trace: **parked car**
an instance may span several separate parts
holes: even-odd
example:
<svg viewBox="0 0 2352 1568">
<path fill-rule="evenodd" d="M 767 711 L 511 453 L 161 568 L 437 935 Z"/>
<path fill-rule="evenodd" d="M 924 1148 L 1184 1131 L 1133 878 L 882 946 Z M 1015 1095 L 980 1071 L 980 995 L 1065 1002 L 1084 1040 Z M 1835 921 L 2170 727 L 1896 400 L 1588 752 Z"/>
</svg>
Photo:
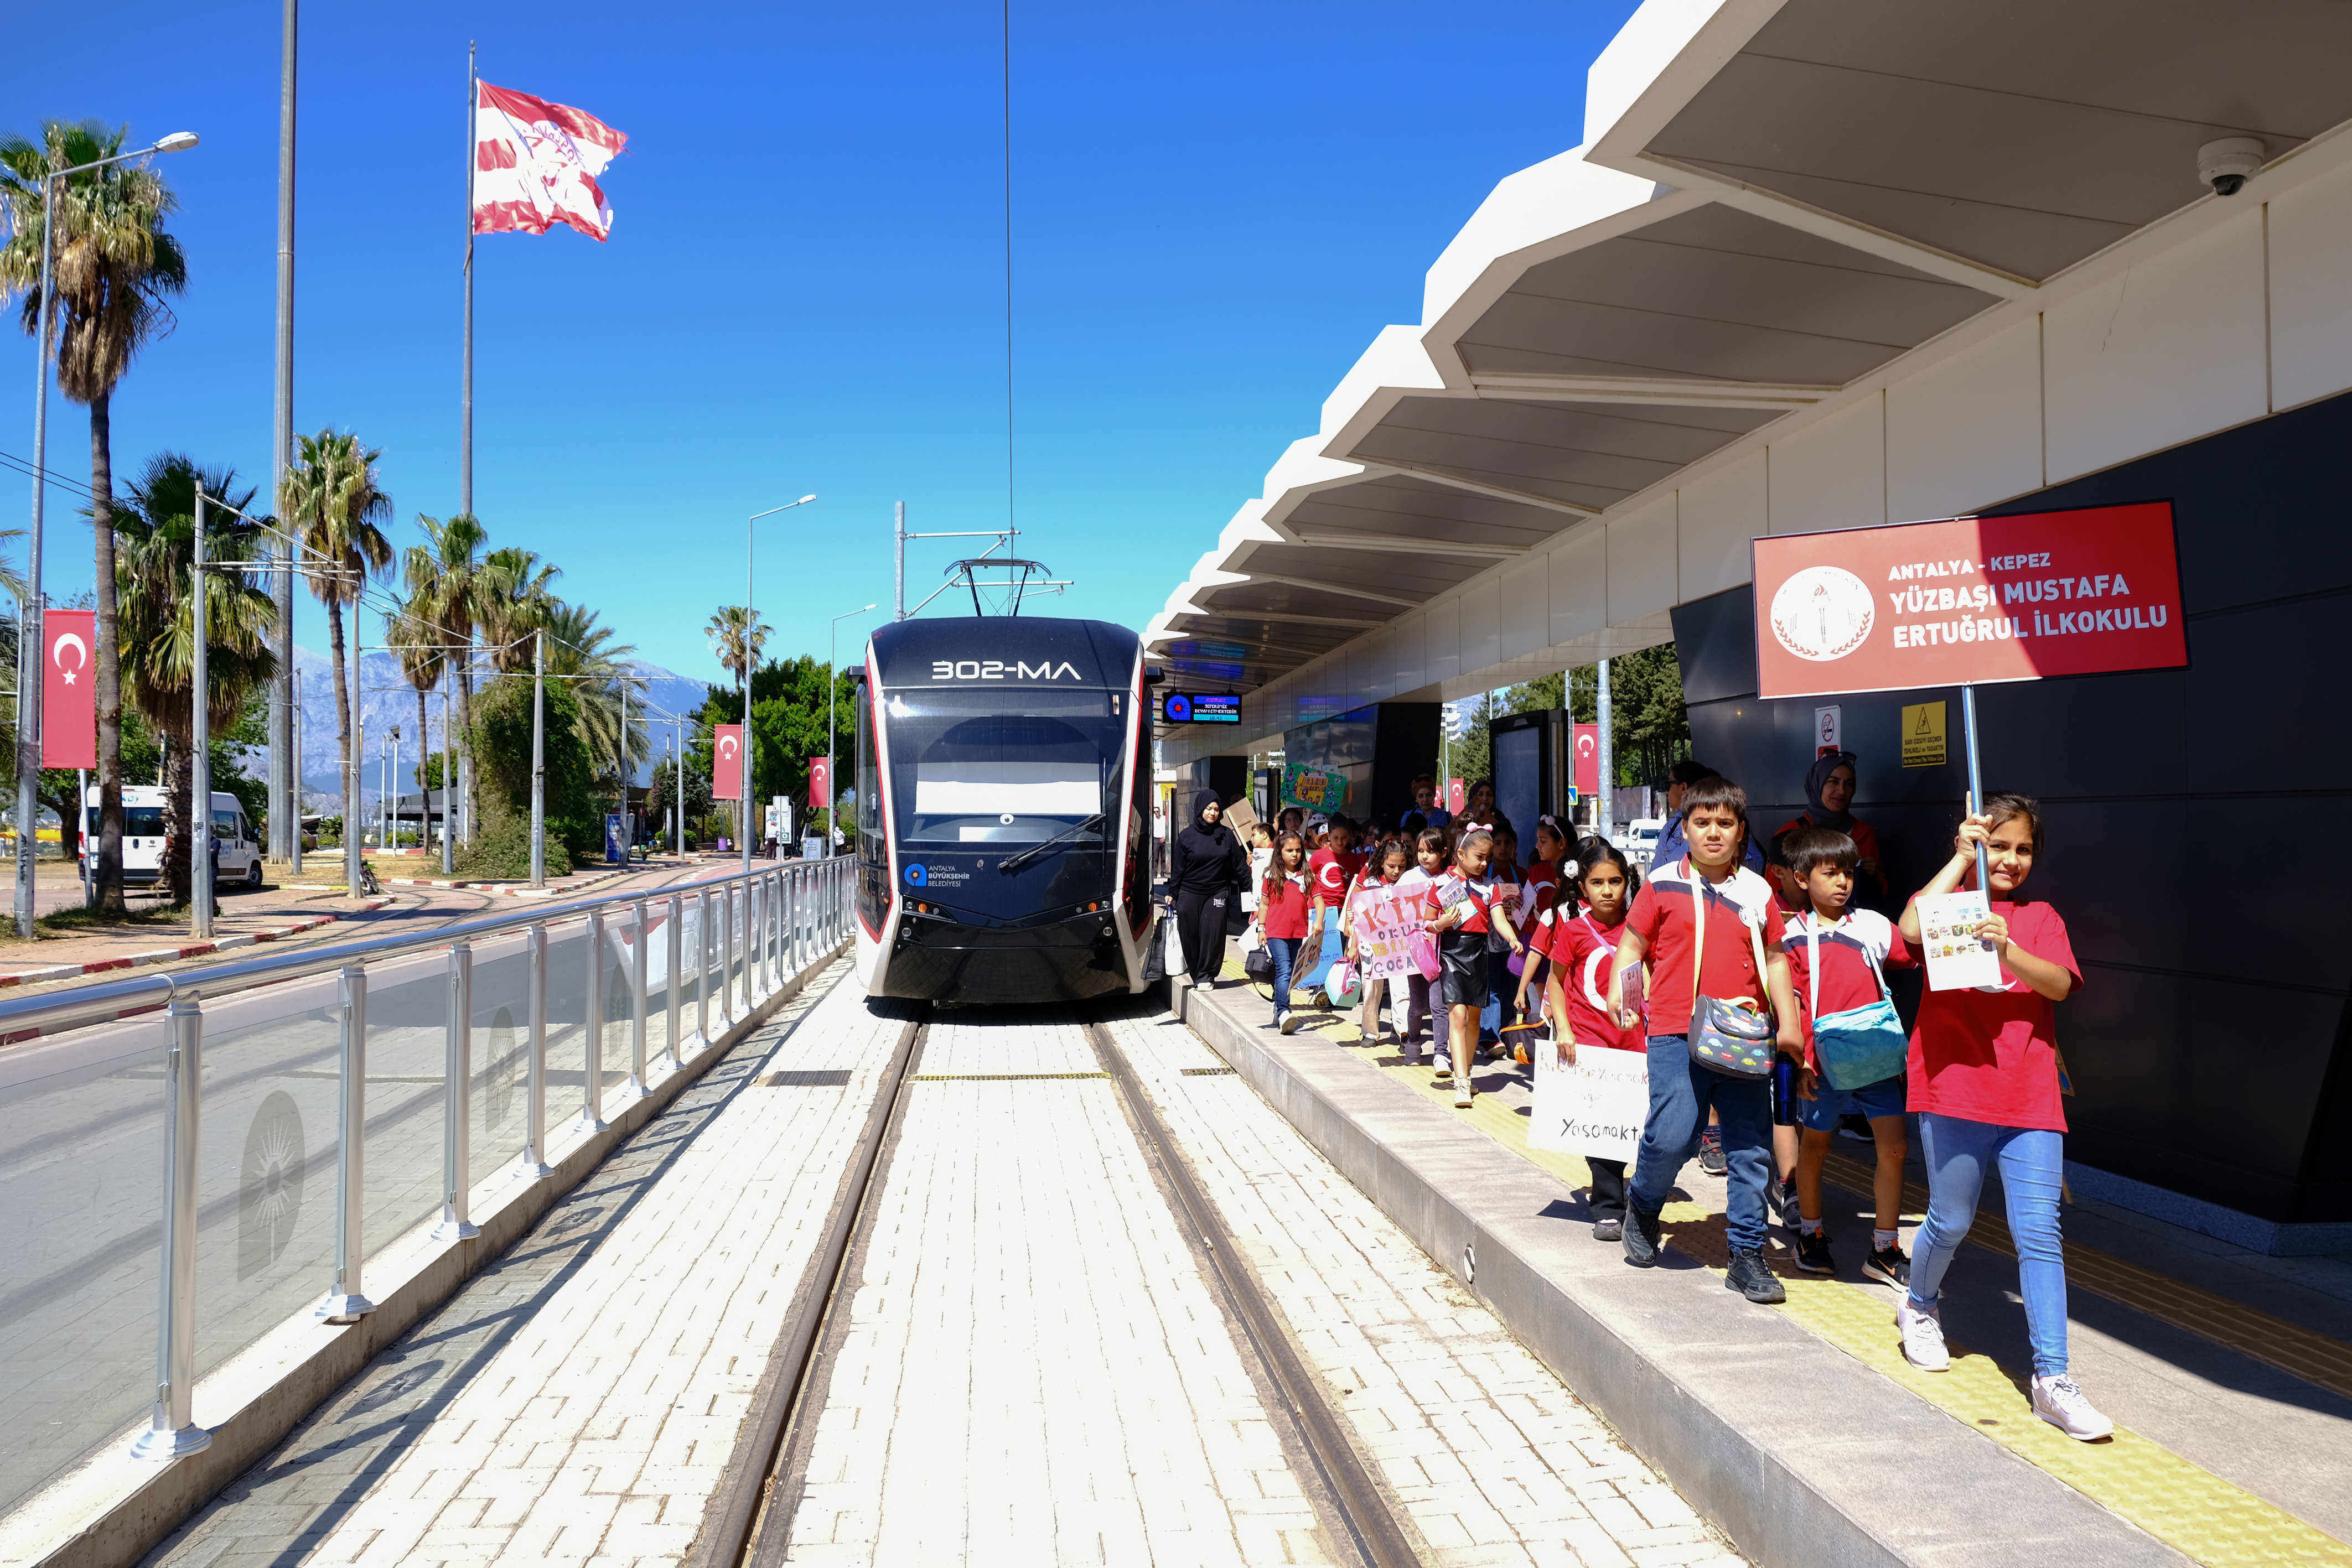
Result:
<svg viewBox="0 0 2352 1568">
<path fill-rule="evenodd" d="M 1636 819 L 1625 824 L 1617 840 L 1618 846 L 1636 868 L 1646 869 L 1656 849 L 1657 841 L 1664 827 L 1664 819 Z"/>
</svg>

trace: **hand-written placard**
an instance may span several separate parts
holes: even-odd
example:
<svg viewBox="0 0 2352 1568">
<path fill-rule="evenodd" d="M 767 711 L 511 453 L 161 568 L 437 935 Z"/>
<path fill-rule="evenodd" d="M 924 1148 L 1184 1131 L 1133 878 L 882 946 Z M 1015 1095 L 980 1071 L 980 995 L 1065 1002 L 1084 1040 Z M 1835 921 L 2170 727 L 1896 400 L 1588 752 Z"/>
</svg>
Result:
<svg viewBox="0 0 2352 1568">
<path fill-rule="evenodd" d="M 1348 781 L 1345 775 L 1300 764 L 1286 764 L 1283 783 L 1283 800 L 1285 805 L 1296 805 L 1324 813 L 1335 812 L 1343 809 L 1348 794 Z"/>
<path fill-rule="evenodd" d="M 1419 974 L 1409 947 L 1408 935 L 1428 917 L 1430 911 L 1423 889 L 1372 885 L 1357 889 L 1350 911 L 1359 967 L 1367 978 L 1389 978 Z"/>
<path fill-rule="evenodd" d="M 1649 1105 L 1646 1052 L 1580 1045 L 1574 1065 L 1559 1065 L 1556 1048 L 1548 1041 L 1534 1046 L 1536 1082 L 1528 1141 L 1530 1147 L 1629 1162 L 1635 1159 Z"/>
<path fill-rule="evenodd" d="M 2006 983 L 1997 955 L 1990 944 L 1974 935 L 1974 927 L 1990 915 L 1989 903 L 1981 891 L 1921 895 L 1915 901 L 1921 930 L 1921 949 L 1927 972 L 1928 988 L 1938 991 L 1979 988 L 2000 988 Z"/>
</svg>

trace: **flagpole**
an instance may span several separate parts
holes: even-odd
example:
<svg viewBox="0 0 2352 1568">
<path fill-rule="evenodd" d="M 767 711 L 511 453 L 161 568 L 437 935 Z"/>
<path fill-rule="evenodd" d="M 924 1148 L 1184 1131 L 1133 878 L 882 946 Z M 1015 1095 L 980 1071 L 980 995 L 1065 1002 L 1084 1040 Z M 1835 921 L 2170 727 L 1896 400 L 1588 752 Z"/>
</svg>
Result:
<svg viewBox="0 0 2352 1568">
<path fill-rule="evenodd" d="M 283 0 L 275 388 L 273 416 L 272 510 L 278 508 L 293 448 L 293 328 L 298 0 Z M 283 570 L 273 574 L 274 623 L 272 643 L 280 669 L 270 684 L 268 719 L 272 762 L 268 779 L 269 855 L 299 870 L 300 763 L 294 752 L 292 719 L 294 666 L 293 632 L 296 552 L 289 543 L 277 552 Z"/>
<path fill-rule="evenodd" d="M 467 140 L 466 162 L 466 229 L 461 422 L 460 513 L 472 516 L 473 444 L 474 299 L 474 178 L 477 157 L 478 91 L 475 44 L 468 41 L 468 70 Z"/>
</svg>

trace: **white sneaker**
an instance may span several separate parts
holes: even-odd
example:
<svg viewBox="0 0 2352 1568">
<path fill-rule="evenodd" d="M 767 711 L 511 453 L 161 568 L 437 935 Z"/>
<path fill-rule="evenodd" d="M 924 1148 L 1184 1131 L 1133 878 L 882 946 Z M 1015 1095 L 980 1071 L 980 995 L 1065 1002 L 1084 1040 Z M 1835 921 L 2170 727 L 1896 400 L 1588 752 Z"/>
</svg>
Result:
<svg viewBox="0 0 2352 1568">
<path fill-rule="evenodd" d="M 2032 1386 L 2033 1413 L 2071 1437 L 2086 1442 L 2111 1437 L 2115 1424 L 2091 1404 L 2071 1375 L 2062 1374 L 2053 1377 L 2034 1376 Z"/>
<path fill-rule="evenodd" d="M 1210 979 L 1202 979 L 1194 982 L 1194 988 L 1198 990 L 1211 990 L 1214 988 L 1214 981 Z"/>
<path fill-rule="evenodd" d="M 1286 1011 L 1281 1017 L 1277 1024 L 1278 1031 L 1284 1035 L 1290 1035 L 1297 1029 L 1300 1016 L 1295 1011 Z"/>
<path fill-rule="evenodd" d="M 1950 1363 L 1940 1322 L 1940 1305 L 1916 1306 L 1906 1292 L 1899 1299 L 1894 1322 L 1901 1335 L 1902 1348 L 1906 1360 L 1919 1369 L 1935 1372 L 1948 1371 Z"/>
</svg>

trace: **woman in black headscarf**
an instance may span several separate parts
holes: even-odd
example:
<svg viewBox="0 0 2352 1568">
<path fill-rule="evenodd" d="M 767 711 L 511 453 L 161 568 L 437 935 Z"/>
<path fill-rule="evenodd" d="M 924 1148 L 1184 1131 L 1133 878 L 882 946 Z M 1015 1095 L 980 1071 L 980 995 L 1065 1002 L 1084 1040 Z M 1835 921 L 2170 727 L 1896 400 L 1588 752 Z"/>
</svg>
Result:
<svg viewBox="0 0 2352 1568">
<path fill-rule="evenodd" d="M 1178 929 L 1194 987 L 1210 989 L 1223 964 L 1229 913 L 1246 883 L 1247 856 L 1237 836 L 1222 822 L 1222 806 L 1214 790 L 1202 790 L 1196 799 L 1196 820 L 1180 832 L 1173 846 L 1171 873 Z"/>
<path fill-rule="evenodd" d="M 1889 885 L 1874 831 L 1847 810 L 1856 792 L 1856 757 L 1852 751 L 1830 751 L 1816 758 L 1804 783 L 1809 807 L 1783 826 L 1779 831 L 1809 826 L 1824 828 L 1846 834 L 1854 843 L 1859 858 L 1856 868 L 1882 897 Z M 1874 900 L 1864 899 L 1862 903 L 1865 907 Z"/>
</svg>

